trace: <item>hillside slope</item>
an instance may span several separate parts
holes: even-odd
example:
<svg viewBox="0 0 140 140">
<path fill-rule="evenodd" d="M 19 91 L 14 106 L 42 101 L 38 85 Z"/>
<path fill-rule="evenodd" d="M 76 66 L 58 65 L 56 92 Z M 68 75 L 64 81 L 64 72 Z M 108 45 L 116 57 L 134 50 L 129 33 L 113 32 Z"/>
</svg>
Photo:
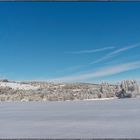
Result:
<svg viewBox="0 0 140 140">
<path fill-rule="evenodd" d="M 139 97 L 140 95 L 140 87 L 138 83 L 136 81 L 132 80 L 127 80 L 123 81 L 116 85 L 112 85 L 108 83 L 95 84 L 87 83 L 56 83 L 40 82 L 36 81 L 28 82 L 20 82 L 10 81 L 6 80 L 8 81 L 0 81 L 0 101 L 59 101 L 64 100 L 62 101 L 69 100 L 85 100 L 90 99 L 113 98 L 117 96 L 118 97 L 127 97 L 127 93 L 131 97 Z"/>
</svg>

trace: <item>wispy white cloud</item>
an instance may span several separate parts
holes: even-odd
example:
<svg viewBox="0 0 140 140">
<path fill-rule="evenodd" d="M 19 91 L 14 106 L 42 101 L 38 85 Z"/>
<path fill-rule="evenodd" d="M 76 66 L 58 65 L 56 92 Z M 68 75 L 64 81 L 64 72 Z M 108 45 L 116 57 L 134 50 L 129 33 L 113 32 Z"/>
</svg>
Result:
<svg viewBox="0 0 140 140">
<path fill-rule="evenodd" d="M 94 72 L 91 72 L 83 74 L 77 75 L 73 75 L 57 78 L 48 80 L 50 81 L 57 82 L 75 82 L 84 81 L 99 77 L 109 76 L 124 72 L 131 70 L 137 69 L 140 68 L 140 61 L 134 61 L 136 62 L 131 62 L 123 64 L 121 64 L 113 66 L 106 67 Z"/>
<path fill-rule="evenodd" d="M 116 47 L 112 46 L 111 47 L 107 47 L 95 49 L 89 50 L 84 50 L 78 51 L 68 52 L 66 53 L 73 54 L 83 54 L 94 53 L 103 51 L 113 49 Z"/>
<path fill-rule="evenodd" d="M 72 72 L 78 70 L 85 65 L 76 65 L 78 66 L 73 66 L 69 67 L 59 70 L 56 71 L 60 73 L 65 72 Z"/>
<path fill-rule="evenodd" d="M 122 48 L 116 50 L 110 53 L 109 53 L 103 57 L 92 62 L 89 64 L 93 64 L 106 60 L 115 56 L 122 52 L 124 52 L 130 49 L 132 49 L 140 46 L 140 43 L 139 43 L 132 45 Z"/>
</svg>

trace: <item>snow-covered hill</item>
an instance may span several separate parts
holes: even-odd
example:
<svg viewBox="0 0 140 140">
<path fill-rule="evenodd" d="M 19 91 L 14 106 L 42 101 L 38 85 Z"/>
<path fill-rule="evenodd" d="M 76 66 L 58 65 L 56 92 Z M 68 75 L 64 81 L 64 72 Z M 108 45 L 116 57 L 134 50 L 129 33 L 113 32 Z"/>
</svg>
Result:
<svg viewBox="0 0 140 140">
<path fill-rule="evenodd" d="M 5 80 L 1 81 L 0 82 L 0 101 L 59 101 L 78 100 L 87 100 L 113 98 L 117 96 L 119 99 L 120 95 L 121 97 L 126 97 L 126 96 L 129 92 L 130 97 L 134 97 L 135 98 L 140 97 L 140 90 L 139 86 L 137 82 L 133 80 L 126 80 L 117 85 L 112 85 L 108 83 L 95 84 L 85 83 L 51 83 L 40 81 L 42 82 L 36 81 L 26 81 L 20 82 Z M 124 94 L 124 90 L 125 92 L 127 94 Z M 122 94 L 122 90 L 123 88 L 123 92 Z M 124 96 L 121 95 L 126 95 Z"/>
<path fill-rule="evenodd" d="M 0 82 L 0 87 L 9 87 L 16 90 L 18 89 L 23 90 L 36 90 L 40 87 L 39 86 L 35 86 L 28 84 L 24 84 L 13 82 Z"/>
</svg>

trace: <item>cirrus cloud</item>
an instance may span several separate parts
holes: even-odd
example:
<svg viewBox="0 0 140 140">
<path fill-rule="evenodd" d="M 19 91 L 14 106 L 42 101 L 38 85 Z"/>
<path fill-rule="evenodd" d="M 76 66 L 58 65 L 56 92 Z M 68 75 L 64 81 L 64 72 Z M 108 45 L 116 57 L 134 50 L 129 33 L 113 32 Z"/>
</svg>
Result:
<svg viewBox="0 0 140 140">
<path fill-rule="evenodd" d="M 101 70 L 96 71 L 83 74 L 77 75 L 73 75 L 62 77 L 57 78 L 48 80 L 54 82 L 76 82 L 88 80 L 99 77 L 109 76 L 117 74 L 128 71 L 140 68 L 140 61 L 134 61 L 136 62 L 131 62 L 123 64 L 119 64 L 114 66 L 110 66 L 103 68 L 99 69 Z"/>
<path fill-rule="evenodd" d="M 78 51 L 68 52 L 66 53 L 73 54 L 86 54 L 99 52 L 107 50 L 114 49 L 116 47 L 112 46 L 111 47 L 107 47 L 95 49 L 89 50 L 84 50 Z"/>
</svg>

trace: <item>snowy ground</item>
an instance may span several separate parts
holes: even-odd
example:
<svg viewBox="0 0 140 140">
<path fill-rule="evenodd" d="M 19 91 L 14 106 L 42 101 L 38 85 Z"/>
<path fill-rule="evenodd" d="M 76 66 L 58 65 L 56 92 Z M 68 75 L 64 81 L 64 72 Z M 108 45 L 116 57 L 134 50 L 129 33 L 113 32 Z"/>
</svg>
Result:
<svg viewBox="0 0 140 140">
<path fill-rule="evenodd" d="M 140 99 L 111 99 L 113 100 L 83 101 L 56 102 L 0 102 L 0 138 L 43 138 L 140 138 Z"/>
</svg>

